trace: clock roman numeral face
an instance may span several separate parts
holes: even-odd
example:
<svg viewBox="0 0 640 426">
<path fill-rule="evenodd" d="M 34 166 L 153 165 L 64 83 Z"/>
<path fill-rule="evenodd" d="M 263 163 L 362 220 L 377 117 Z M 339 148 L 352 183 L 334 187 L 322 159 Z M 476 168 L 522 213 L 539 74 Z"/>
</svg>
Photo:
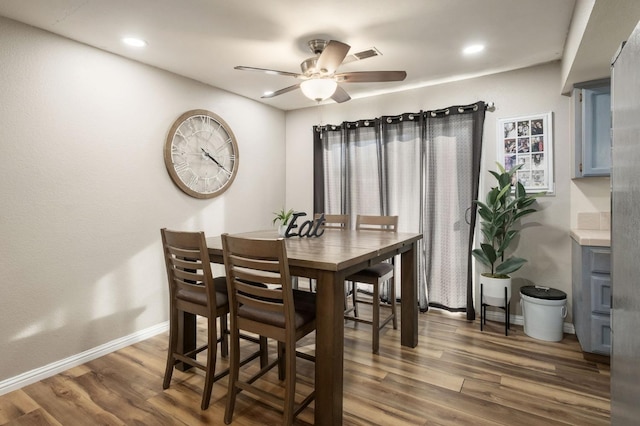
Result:
<svg viewBox="0 0 640 426">
<path fill-rule="evenodd" d="M 224 121 L 216 115 L 210 112 L 202 110 L 193 110 L 182 115 L 174 124 L 168 136 L 165 146 L 165 163 L 170 175 L 178 186 L 186 193 L 197 198 L 211 198 L 224 192 L 232 183 L 238 170 L 238 149 L 235 137 Z"/>
</svg>

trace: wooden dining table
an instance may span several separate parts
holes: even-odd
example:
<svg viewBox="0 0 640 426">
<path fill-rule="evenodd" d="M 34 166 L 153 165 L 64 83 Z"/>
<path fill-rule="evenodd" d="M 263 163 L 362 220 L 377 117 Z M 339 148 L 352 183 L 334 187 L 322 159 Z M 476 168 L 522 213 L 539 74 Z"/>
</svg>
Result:
<svg viewBox="0 0 640 426">
<path fill-rule="evenodd" d="M 417 242 L 422 238 L 422 234 L 371 231 L 339 230 L 326 229 L 320 237 L 291 237 L 286 239 L 287 253 L 291 275 L 316 279 L 317 286 L 315 402 L 315 425 L 342 425 L 343 409 L 344 291 L 345 277 L 360 270 L 400 254 L 401 302 L 401 346 L 416 347 L 418 343 L 417 258 Z M 221 236 L 207 238 L 207 244 L 212 262 L 223 264 L 223 254 Z M 241 233 L 233 235 L 251 238 L 278 238 L 276 230 Z"/>
</svg>

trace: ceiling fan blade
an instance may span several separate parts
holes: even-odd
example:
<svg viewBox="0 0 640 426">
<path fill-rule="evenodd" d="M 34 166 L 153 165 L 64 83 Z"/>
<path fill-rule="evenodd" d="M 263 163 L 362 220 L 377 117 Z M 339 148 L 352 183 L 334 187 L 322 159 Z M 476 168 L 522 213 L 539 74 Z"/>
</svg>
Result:
<svg viewBox="0 0 640 426">
<path fill-rule="evenodd" d="M 331 97 L 334 101 L 338 103 L 342 103 L 350 100 L 351 98 L 347 92 L 340 86 L 338 85 L 335 92 L 334 93 Z"/>
<path fill-rule="evenodd" d="M 254 71 L 263 72 L 268 74 L 277 75 L 289 76 L 298 78 L 303 76 L 301 74 L 283 71 L 259 68 L 243 66 L 237 66 L 233 68 L 237 70 Z"/>
<path fill-rule="evenodd" d="M 350 48 L 350 46 L 341 42 L 333 40 L 330 40 L 318 58 L 316 67 L 318 71 L 325 72 L 331 74 L 338 68 L 346 56 Z"/>
<path fill-rule="evenodd" d="M 399 81 L 406 79 L 406 71 L 365 71 L 363 72 L 348 72 L 334 75 L 338 82 L 350 83 L 367 82 L 376 82 Z"/>
<path fill-rule="evenodd" d="M 300 84 L 297 84 L 290 86 L 276 91 L 268 94 L 264 94 L 261 98 L 270 98 L 289 92 L 299 88 Z"/>
</svg>

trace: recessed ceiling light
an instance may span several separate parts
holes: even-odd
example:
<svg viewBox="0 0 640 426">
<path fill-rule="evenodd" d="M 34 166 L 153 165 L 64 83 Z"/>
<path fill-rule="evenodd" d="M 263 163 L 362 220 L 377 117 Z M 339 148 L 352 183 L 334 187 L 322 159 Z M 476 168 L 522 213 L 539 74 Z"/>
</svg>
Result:
<svg viewBox="0 0 640 426">
<path fill-rule="evenodd" d="M 263 96 L 269 96 L 273 94 L 275 92 L 273 91 L 265 91 L 263 94 Z"/>
<path fill-rule="evenodd" d="M 130 46 L 135 47 L 145 47 L 147 44 L 147 42 L 141 39 L 133 37 L 124 37 L 123 39 L 122 37 L 122 42 Z"/>
<path fill-rule="evenodd" d="M 485 46 L 481 44 L 476 44 L 474 45 L 470 45 L 466 47 L 462 50 L 465 55 L 475 54 L 480 52 L 484 50 Z"/>
</svg>

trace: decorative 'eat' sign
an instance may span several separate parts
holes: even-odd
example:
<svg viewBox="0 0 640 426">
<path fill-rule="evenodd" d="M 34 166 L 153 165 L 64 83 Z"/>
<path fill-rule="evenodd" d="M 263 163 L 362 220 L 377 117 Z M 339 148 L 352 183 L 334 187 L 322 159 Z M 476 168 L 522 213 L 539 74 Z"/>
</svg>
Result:
<svg viewBox="0 0 640 426">
<path fill-rule="evenodd" d="M 292 218 L 285 232 L 285 238 L 296 236 L 301 237 L 320 237 L 324 233 L 324 229 L 323 225 L 325 222 L 324 212 L 318 219 L 304 221 L 299 227 L 296 223 L 297 217 L 302 217 L 308 215 L 304 212 L 297 213 L 294 213 Z M 298 233 L 293 231 L 298 227 Z"/>
</svg>

